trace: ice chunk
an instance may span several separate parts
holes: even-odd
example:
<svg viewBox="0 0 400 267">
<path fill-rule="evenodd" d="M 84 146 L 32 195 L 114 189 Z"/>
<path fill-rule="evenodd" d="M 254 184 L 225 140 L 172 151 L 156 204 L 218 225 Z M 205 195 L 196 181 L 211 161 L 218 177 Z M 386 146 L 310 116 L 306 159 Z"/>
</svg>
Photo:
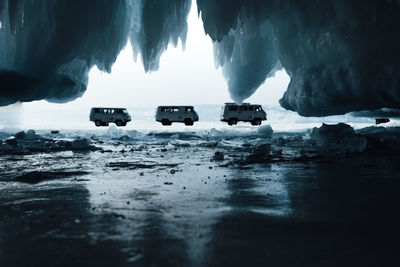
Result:
<svg viewBox="0 0 400 267">
<path fill-rule="evenodd" d="M 271 126 L 269 125 L 262 125 L 264 126 L 259 126 L 257 129 L 257 134 L 264 137 L 269 138 L 272 136 L 273 132 L 273 130 Z"/>
<path fill-rule="evenodd" d="M 72 142 L 65 140 L 59 140 L 55 142 L 52 147 L 52 150 L 57 151 L 63 151 L 70 150 L 72 147 Z"/>
<path fill-rule="evenodd" d="M 35 142 L 26 142 L 21 144 L 24 150 L 28 152 L 45 152 L 49 151 L 51 147 L 50 148 L 49 143 L 41 141 L 37 141 Z"/>
<path fill-rule="evenodd" d="M 271 145 L 269 144 L 263 144 L 258 146 L 257 146 L 248 157 L 248 161 L 254 163 L 261 163 L 265 162 L 270 158 L 271 150 Z"/>
<path fill-rule="evenodd" d="M 25 135 L 25 139 L 37 139 L 41 138 L 41 136 L 37 134 L 36 133 L 34 130 L 31 129 L 27 131 Z"/>
<path fill-rule="evenodd" d="M 217 151 L 214 153 L 213 160 L 218 161 L 222 161 L 224 160 L 224 156 L 223 152 L 219 151 Z"/>
<path fill-rule="evenodd" d="M 41 138 L 41 136 L 37 134 L 36 133 L 34 130 L 31 129 L 26 132 L 22 131 L 18 132 L 14 135 L 16 139 L 20 139 L 20 140 L 24 139 L 28 140 L 32 140 Z"/>
<path fill-rule="evenodd" d="M 214 128 L 211 128 L 209 132 L 208 133 L 209 136 L 213 136 L 213 137 L 217 136 L 221 136 L 222 134 L 222 132 Z"/>
<path fill-rule="evenodd" d="M 375 139 L 380 141 L 381 142 L 396 142 L 400 143 L 400 127 L 384 127 L 370 126 L 372 127 L 368 127 L 358 130 L 357 133 L 361 134 L 361 135 L 366 137 Z"/>
<path fill-rule="evenodd" d="M 71 148 L 74 150 L 86 150 L 90 149 L 90 141 L 86 138 L 79 138 L 81 139 L 77 139 L 73 141 L 72 140 Z"/>
<path fill-rule="evenodd" d="M 24 139 L 26 134 L 25 133 L 24 131 L 20 131 L 22 132 L 18 132 L 14 135 L 16 139 Z"/>
<path fill-rule="evenodd" d="M 93 151 L 102 149 L 91 144 L 87 138 L 79 138 L 75 140 L 63 140 L 47 138 L 44 138 L 39 135 L 33 130 L 30 130 L 26 132 L 18 132 L 14 135 L 4 140 L 4 142 L 0 142 L 0 152 L 8 154 L 17 154 L 40 153 L 42 152 L 47 153 L 57 151 L 84 150 L 88 150 Z"/>
<path fill-rule="evenodd" d="M 125 132 L 127 133 L 127 134 L 130 138 L 135 139 L 143 138 L 144 137 L 144 133 L 134 130 L 130 130 Z"/>
<path fill-rule="evenodd" d="M 355 152 L 362 152 L 366 149 L 367 145 L 367 139 L 355 133 L 354 129 L 349 125 L 342 123 L 332 125 L 324 124 L 318 128 L 313 128 L 310 136 L 312 141 L 314 141 L 317 146 L 323 150 L 335 151 L 340 154 L 344 153 Z"/>
<path fill-rule="evenodd" d="M 114 124 L 113 124 L 108 127 L 106 135 L 110 136 L 111 137 L 118 138 L 122 136 L 123 135 L 123 131 L 115 126 Z"/>
<path fill-rule="evenodd" d="M 6 144 L 12 147 L 16 147 L 18 144 L 18 140 L 14 137 L 10 137 L 6 139 L 5 142 Z"/>
<path fill-rule="evenodd" d="M 0 152 L 5 153 L 9 153 L 13 151 L 15 151 L 16 148 L 6 143 L 0 143 Z"/>
</svg>

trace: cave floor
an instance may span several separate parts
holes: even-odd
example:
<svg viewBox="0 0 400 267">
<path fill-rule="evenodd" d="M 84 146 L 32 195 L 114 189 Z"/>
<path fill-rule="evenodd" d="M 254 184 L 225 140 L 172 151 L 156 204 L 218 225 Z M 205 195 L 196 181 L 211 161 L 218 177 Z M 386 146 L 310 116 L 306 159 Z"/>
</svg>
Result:
<svg viewBox="0 0 400 267">
<path fill-rule="evenodd" d="M 399 206 L 400 200 L 400 153 L 388 153 L 382 152 L 348 155 L 330 160 L 301 160 L 295 157 L 295 144 L 272 148 L 271 154 L 281 155 L 272 159 L 250 162 L 247 156 L 264 141 L 256 137 L 203 140 L 190 138 L 183 140 L 170 136 L 163 139 L 143 140 L 96 140 L 103 150 L 88 152 L 74 152 L 70 151 L 21 155 L 1 155 L 0 206 L 0 266 L 399 266 L 400 230 Z M 213 158 L 217 151 L 222 152 L 224 159 Z"/>
</svg>

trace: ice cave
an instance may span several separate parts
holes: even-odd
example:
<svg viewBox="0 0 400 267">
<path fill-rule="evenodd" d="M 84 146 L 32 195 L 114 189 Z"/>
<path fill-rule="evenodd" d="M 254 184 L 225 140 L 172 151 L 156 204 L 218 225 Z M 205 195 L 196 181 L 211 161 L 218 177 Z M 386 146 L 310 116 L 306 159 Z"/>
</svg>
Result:
<svg viewBox="0 0 400 267">
<path fill-rule="evenodd" d="M 399 266 L 398 254 L 400 232 L 397 206 L 400 202 L 400 83 L 400 0 L 73 0 L 0 0 L 0 266 L 376 266 Z M 129 93 L 104 83 L 111 75 L 96 81 L 92 71 L 113 75 L 122 55 L 128 55 L 129 66 L 140 66 L 146 81 L 124 67 L 130 82 Z M 204 56 L 191 48 L 197 41 L 199 49 L 210 49 L 211 55 Z M 147 81 L 170 96 L 154 94 Z M 184 51 L 172 57 L 165 58 L 176 46 Z M 282 92 L 273 104 L 268 102 L 280 87 Z M 163 112 L 178 112 L 177 118 L 163 117 Z M 214 73 L 212 77 L 199 66 L 204 66 Z M 178 59 L 186 53 L 190 55 L 186 62 Z M 133 104 L 133 92 L 141 92 Z M 195 22 L 200 33 L 192 34 Z M 199 60 L 212 60 L 212 67 Z M 106 103 L 120 103 L 118 107 Z M 159 103 L 172 100 L 177 103 Z"/>
</svg>

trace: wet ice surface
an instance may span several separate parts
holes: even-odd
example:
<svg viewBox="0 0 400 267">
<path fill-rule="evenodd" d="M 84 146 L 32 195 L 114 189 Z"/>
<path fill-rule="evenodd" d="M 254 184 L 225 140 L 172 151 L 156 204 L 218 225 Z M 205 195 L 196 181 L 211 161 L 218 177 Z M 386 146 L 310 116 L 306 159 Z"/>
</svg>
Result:
<svg viewBox="0 0 400 267">
<path fill-rule="evenodd" d="M 361 130 L 361 137 L 344 126 L 339 126 L 324 137 L 324 129 L 310 133 L 274 133 L 270 139 L 263 134 L 245 134 L 241 132 L 212 130 L 204 132 L 121 132 L 112 127 L 107 133 L 69 132 L 52 135 L 39 132 L 42 142 L 48 143 L 44 150 L 29 150 L 33 140 L 19 139 L 13 150 L 4 150 L 0 156 L 0 266 L 185 266 L 282 266 L 397 265 L 398 240 L 400 236 L 398 208 L 400 198 L 399 129 L 374 128 Z M 348 143 L 362 139 L 368 140 L 364 153 L 352 153 Z M 65 149 L 50 149 L 56 142 L 64 142 Z M 1 133 L 2 145 L 10 134 Z M 78 146 L 72 147 L 73 141 L 85 139 Z M 317 145 L 330 140 L 326 148 Z"/>
</svg>

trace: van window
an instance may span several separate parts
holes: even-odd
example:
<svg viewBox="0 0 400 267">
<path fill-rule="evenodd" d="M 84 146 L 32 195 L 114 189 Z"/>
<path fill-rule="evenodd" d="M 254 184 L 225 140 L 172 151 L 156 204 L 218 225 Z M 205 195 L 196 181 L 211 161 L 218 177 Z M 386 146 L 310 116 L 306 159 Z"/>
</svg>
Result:
<svg viewBox="0 0 400 267">
<path fill-rule="evenodd" d="M 123 110 L 119 110 L 121 109 L 115 111 L 117 112 L 115 113 L 122 114 L 124 113 Z"/>
<path fill-rule="evenodd" d="M 238 107 L 236 106 L 229 106 L 229 111 L 237 111 L 238 109 Z"/>
<path fill-rule="evenodd" d="M 172 107 L 171 112 L 179 112 L 179 108 L 173 108 Z"/>
<path fill-rule="evenodd" d="M 185 107 L 185 111 L 188 112 L 192 112 L 192 108 L 191 107 L 187 107 L 186 109 Z"/>
<path fill-rule="evenodd" d="M 249 106 L 249 111 L 253 111 L 254 109 L 254 107 L 253 106 Z"/>
<path fill-rule="evenodd" d="M 100 113 L 102 111 L 99 109 L 94 109 L 94 113 Z"/>
<path fill-rule="evenodd" d="M 261 111 L 261 107 L 255 107 L 255 111 Z"/>
<path fill-rule="evenodd" d="M 115 112 L 114 108 L 113 110 L 112 108 L 110 111 L 111 114 L 114 114 Z"/>
<path fill-rule="evenodd" d="M 247 107 L 245 106 L 240 106 L 239 109 L 241 111 L 247 111 Z"/>
</svg>

